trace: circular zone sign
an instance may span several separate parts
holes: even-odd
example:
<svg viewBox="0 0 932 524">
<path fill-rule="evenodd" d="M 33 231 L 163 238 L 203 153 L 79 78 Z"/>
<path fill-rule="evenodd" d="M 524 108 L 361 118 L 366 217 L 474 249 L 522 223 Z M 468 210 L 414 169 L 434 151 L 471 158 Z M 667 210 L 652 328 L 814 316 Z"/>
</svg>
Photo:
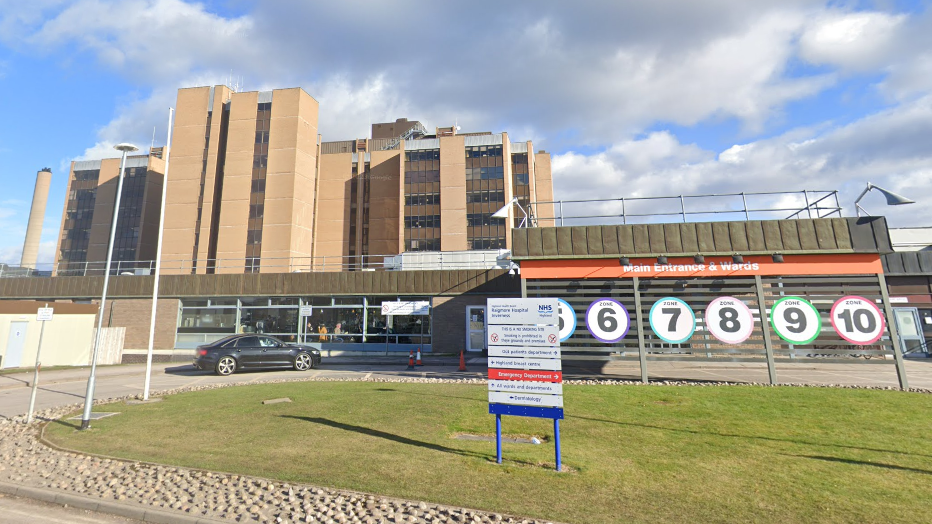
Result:
<svg viewBox="0 0 932 524">
<path fill-rule="evenodd" d="M 881 338 L 885 328 L 885 322 L 884 317 L 879 308 L 871 300 L 858 296 L 845 296 L 835 302 L 831 310 L 830 317 L 834 328 L 841 337 L 852 344 L 861 345 L 872 344 Z"/>
<path fill-rule="evenodd" d="M 616 300 L 606 298 L 593 301 L 586 311 L 586 324 L 589 331 L 596 339 L 606 343 L 614 343 L 624 338 L 630 327 L 629 313 L 623 305 Z"/>
<path fill-rule="evenodd" d="M 771 308 L 770 319 L 771 325 L 778 336 L 787 342 L 799 345 L 808 344 L 818 337 L 821 332 L 821 319 L 818 310 L 808 301 L 799 297 L 785 297 L 776 302 Z"/>
<path fill-rule="evenodd" d="M 739 299 L 727 296 L 717 298 L 709 303 L 705 312 L 705 325 L 715 338 L 729 344 L 740 344 L 749 338 L 754 328 L 754 318 L 748 306 Z"/>
<path fill-rule="evenodd" d="M 654 303 L 650 310 L 649 321 L 651 328 L 656 335 L 667 343 L 674 344 L 684 343 L 691 338 L 695 330 L 696 323 L 695 316 L 690 306 L 682 300 L 674 297 L 664 297 Z"/>
<path fill-rule="evenodd" d="M 570 338 L 576 330 L 577 323 L 575 311 L 569 303 L 562 299 L 558 299 L 559 334 L 561 342 Z"/>
</svg>

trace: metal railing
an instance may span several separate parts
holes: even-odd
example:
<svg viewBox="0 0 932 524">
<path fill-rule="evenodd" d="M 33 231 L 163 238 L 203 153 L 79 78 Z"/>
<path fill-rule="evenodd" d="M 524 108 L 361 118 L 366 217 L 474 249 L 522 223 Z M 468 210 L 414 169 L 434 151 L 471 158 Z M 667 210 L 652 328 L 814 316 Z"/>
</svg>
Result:
<svg viewBox="0 0 932 524">
<path fill-rule="evenodd" d="M 532 202 L 530 206 L 539 226 L 655 223 L 737 220 L 758 220 L 841 217 L 842 211 L 836 190 L 826 191 L 804 190 L 792 192 L 752 192 L 667 196 L 661 197 L 624 197 L 612 199 L 560 200 L 548 202 Z"/>
<path fill-rule="evenodd" d="M 255 263 L 259 271 L 247 271 L 246 267 L 252 267 L 252 259 L 161 259 L 161 274 L 223 274 L 255 272 L 268 273 L 336 272 L 347 271 L 461 270 L 466 269 L 508 269 L 512 263 L 506 258 L 511 252 L 500 250 L 461 252 L 411 252 L 404 254 L 405 260 L 401 262 L 399 254 L 341 256 L 261 258 Z M 104 276 L 106 269 L 106 261 L 62 262 L 56 264 L 38 264 L 38 270 L 0 265 L 0 278 L 66 276 Z M 155 260 L 136 261 L 112 261 L 110 276 L 145 276 L 154 274 Z M 424 259 L 414 255 L 419 254 L 426 255 Z"/>
</svg>

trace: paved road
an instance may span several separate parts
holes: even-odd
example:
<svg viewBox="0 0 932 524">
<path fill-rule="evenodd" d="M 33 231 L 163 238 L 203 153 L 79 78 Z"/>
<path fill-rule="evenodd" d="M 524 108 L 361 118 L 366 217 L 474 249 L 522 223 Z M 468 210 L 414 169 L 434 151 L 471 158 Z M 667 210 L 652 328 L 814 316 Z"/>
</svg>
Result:
<svg viewBox="0 0 932 524">
<path fill-rule="evenodd" d="M 35 500 L 9 496 L 0 494 L 0 524 L 143 524 L 140 521 L 53 504 Z"/>
<path fill-rule="evenodd" d="M 486 369 L 481 358 L 470 361 L 467 372 L 458 372 L 458 359 L 444 358 L 425 359 L 426 366 L 407 372 L 405 361 L 387 360 L 359 363 L 347 358 L 326 359 L 320 368 L 306 372 L 288 371 L 268 371 L 246 372 L 224 377 L 195 369 L 188 363 L 160 363 L 153 366 L 151 391 L 220 383 L 256 383 L 271 380 L 307 377 L 333 378 L 402 377 L 485 378 Z M 847 363 L 802 362 L 797 364 L 777 364 L 777 374 L 779 383 L 836 384 L 898 387 L 893 361 L 872 361 L 867 362 Z M 768 377 L 764 363 L 657 361 L 649 361 L 648 366 L 650 380 L 726 381 L 767 383 Z M 89 371 L 86 367 L 41 372 L 36 405 L 37 410 L 69 404 L 83 403 Z M 102 366 L 98 368 L 95 398 L 104 398 L 143 394 L 145 365 Z M 27 412 L 32 372 L 0 375 L 0 417 L 8 418 Z M 910 386 L 932 390 L 932 359 L 905 362 Z M 637 361 L 616 361 L 599 367 L 598 371 L 606 378 L 639 380 L 640 373 Z M 587 377 L 586 369 L 577 370 L 567 369 L 564 374 L 567 379 Z M 596 371 L 594 365 L 587 371 Z"/>
<path fill-rule="evenodd" d="M 479 378 L 485 377 L 485 368 L 462 373 L 450 362 L 444 361 L 444 365 L 426 365 L 413 371 L 405 371 L 406 364 L 376 365 L 328 365 L 307 372 L 289 371 L 258 371 L 242 372 L 226 377 L 194 369 L 191 364 L 177 363 L 167 363 L 154 364 L 150 392 L 192 386 L 222 383 L 255 383 L 272 380 L 309 377 L 328 378 L 397 377 L 401 376 L 418 377 Z M 85 398 L 89 369 L 81 368 L 40 372 L 36 404 L 36 410 L 83 402 Z M 95 399 L 134 395 L 142 395 L 144 387 L 145 365 L 129 365 L 98 367 L 95 394 Z M 27 412 L 31 390 L 30 383 L 34 374 L 30 372 L 0 375 L 0 417 L 8 418 Z"/>
</svg>

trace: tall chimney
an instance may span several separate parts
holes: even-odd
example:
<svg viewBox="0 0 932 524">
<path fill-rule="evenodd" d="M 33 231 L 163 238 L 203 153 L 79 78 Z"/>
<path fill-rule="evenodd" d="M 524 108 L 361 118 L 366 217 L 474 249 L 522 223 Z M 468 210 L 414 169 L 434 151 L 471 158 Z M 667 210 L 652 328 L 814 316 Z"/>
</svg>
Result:
<svg viewBox="0 0 932 524">
<path fill-rule="evenodd" d="M 36 267 L 43 222 L 48 196 L 52 172 L 50 168 L 44 168 L 38 172 L 27 228 L 20 266 L 35 269 Z"/>
</svg>

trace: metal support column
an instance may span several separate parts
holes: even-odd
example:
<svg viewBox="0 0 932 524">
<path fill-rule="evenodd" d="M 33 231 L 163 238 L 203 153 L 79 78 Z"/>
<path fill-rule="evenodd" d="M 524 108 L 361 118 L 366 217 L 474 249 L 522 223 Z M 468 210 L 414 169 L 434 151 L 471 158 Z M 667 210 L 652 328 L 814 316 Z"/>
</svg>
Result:
<svg viewBox="0 0 932 524">
<path fill-rule="evenodd" d="M 639 277 L 633 277 L 634 293 L 636 316 L 636 324 L 638 339 L 638 349 L 641 377 L 641 381 L 645 384 L 649 382 L 647 370 L 646 351 L 646 347 L 643 324 L 643 315 L 641 303 L 641 299 L 639 289 Z"/>
<path fill-rule="evenodd" d="M 758 301 L 758 308 L 760 313 L 761 325 L 765 349 L 770 385 L 777 385 L 777 380 L 770 326 L 767 319 L 768 314 L 763 291 L 762 280 L 760 275 L 755 275 L 755 284 Z"/>
<path fill-rule="evenodd" d="M 881 292 L 884 314 L 886 317 L 886 322 L 890 336 L 894 354 L 894 358 L 899 384 L 901 389 L 905 390 L 909 388 L 902 352 L 900 345 L 899 336 L 889 299 L 886 281 L 884 275 L 881 273 L 877 275 Z"/>
</svg>

